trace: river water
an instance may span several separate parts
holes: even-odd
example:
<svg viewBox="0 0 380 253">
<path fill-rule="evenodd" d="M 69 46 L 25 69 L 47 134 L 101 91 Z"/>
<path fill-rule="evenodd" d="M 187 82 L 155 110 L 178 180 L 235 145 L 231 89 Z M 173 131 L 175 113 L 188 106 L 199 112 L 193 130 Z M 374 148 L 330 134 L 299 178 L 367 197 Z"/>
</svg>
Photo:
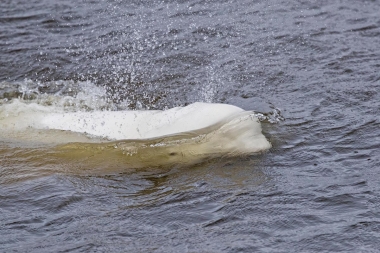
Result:
<svg viewBox="0 0 380 253">
<path fill-rule="evenodd" d="M 208 0 L 178 1 L 64 0 L 3 0 L 0 4 L 0 108 L 14 100 L 74 110 L 112 110 L 165 109 L 190 104 L 197 101 L 230 104 L 261 113 L 263 132 L 273 147 L 263 154 L 233 158 L 221 157 L 190 166 L 180 165 L 125 169 L 118 163 L 118 172 L 97 174 L 78 172 L 84 164 L 65 163 L 60 160 L 40 159 L 41 154 L 49 151 L 49 147 L 29 148 L 0 140 L 0 251 L 5 252 L 377 252 L 380 248 L 380 130 L 380 1 L 357 1 L 252 1 Z M 77 173 L 67 172 L 67 166 L 77 166 Z"/>
</svg>

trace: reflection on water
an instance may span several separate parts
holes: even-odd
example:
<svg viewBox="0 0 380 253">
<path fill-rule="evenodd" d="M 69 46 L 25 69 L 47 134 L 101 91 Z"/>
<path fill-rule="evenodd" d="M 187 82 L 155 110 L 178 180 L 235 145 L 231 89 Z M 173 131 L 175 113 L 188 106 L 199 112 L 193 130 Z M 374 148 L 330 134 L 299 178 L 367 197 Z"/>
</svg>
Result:
<svg viewBox="0 0 380 253">
<path fill-rule="evenodd" d="M 187 168 L 182 167 L 172 168 L 156 168 L 127 171 L 119 174 L 100 176 L 83 176 L 56 174 L 42 177 L 30 178 L 26 181 L 3 183 L 2 194 L 6 189 L 7 195 L 1 199 L 8 221 L 2 224 L 11 232 L 2 237 L 2 243 L 11 244 L 13 240 L 20 240 L 31 247 L 43 246 L 50 247 L 56 236 L 62 236 L 69 240 L 86 234 L 84 241 L 78 240 L 73 244 L 65 246 L 60 245 L 57 249 L 72 249 L 78 248 L 86 250 L 98 248 L 104 249 L 117 250 L 119 246 L 109 245 L 106 241 L 123 239 L 124 243 L 130 243 L 132 238 L 156 234 L 166 234 L 175 229 L 181 230 L 194 225 L 209 226 L 226 219 L 219 213 L 227 203 L 233 202 L 237 195 L 246 193 L 266 182 L 266 176 L 259 170 L 253 168 L 255 161 L 251 159 L 244 161 L 223 160 L 219 159 Z M 54 238 L 48 242 L 42 238 L 46 236 Z M 12 212 L 13 206 L 17 206 L 17 212 Z M 109 235 L 99 237 L 99 233 Z M 248 170 L 246 165 L 253 169 Z M 24 217 L 25 212 L 30 213 Z"/>
</svg>

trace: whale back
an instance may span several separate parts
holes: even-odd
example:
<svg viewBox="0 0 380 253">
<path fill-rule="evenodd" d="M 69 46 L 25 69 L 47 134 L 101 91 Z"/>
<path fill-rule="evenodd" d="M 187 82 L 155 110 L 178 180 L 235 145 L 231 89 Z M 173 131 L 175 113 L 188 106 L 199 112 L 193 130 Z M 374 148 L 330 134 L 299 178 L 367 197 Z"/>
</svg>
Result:
<svg viewBox="0 0 380 253">
<path fill-rule="evenodd" d="M 221 104 L 196 103 L 183 107 L 178 107 L 163 111 L 86 111 L 67 112 L 53 108 L 32 103 L 29 104 L 17 101 L 0 106 L 0 144 L 23 149 L 32 149 L 39 154 L 33 157 L 49 157 L 49 161 L 60 161 L 66 164 L 76 164 L 81 164 L 80 168 L 87 167 L 91 168 L 100 167 L 108 169 L 112 167 L 137 168 L 175 164 L 193 164 L 211 158 L 221 156 L 236 156 L 253 154 L 270 149 L 271 145 L 262 133 L 261 124 L 252 111 L 246 111 L 236 106 Z"/>
</svg>

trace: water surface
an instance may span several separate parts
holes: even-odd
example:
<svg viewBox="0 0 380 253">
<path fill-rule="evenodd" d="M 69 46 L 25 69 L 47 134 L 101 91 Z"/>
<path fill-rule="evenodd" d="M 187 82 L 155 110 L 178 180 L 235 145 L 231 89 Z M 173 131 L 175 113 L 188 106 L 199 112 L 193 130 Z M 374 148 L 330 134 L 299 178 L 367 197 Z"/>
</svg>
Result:
<svg viewBox="0 0 380 253">
<path fill-rule="evenodd" d="M 321 1 L 314 3 L 302 1 L 76 1 L 20 1 L 0 2 L 0 93 L 1 105 L 19 97 L 23 102 L 59 107 L 65 110 L 105 110 L 166 109 L 199 101 L 231 104 L 261 113 L 263 131 L 274 147 L 267 153 L 233 158 L 219 157 L 192 166 L 176 165 L 138 169 L 118 167 L 118 172 L 98 174 L 71 172 L 74 165 L 79 171 L 84 163 L 64 163 L 54 160 L 39 159 L 38 154 L 51 151 L 48 146 L 30 148 L 0 140 L 0 250 L 6 252 L 53 252 L 57 251 L 84 252 L 101 251 L 124 252 L 376 252 L 380 247 L 380 179 L 379 133 L 380 89 L 380 3 L 376 1 Z"/>
</svg>

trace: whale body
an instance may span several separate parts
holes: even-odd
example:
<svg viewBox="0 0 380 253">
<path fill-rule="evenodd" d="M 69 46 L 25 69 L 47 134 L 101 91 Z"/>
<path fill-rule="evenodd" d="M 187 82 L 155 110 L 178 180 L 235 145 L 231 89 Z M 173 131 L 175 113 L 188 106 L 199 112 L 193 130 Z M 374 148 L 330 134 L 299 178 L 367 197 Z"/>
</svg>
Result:
<svg viewBox="0 0 380 253">
<path fill-rule="evenodd" d="M 236 106 L 224 104 L 196 103 L 183 107 L 178 107 L 167 110 L 123 111 L 80 111 L 68 112 L 51 107 L 15 100 L 11 103 L 0 106 L 0 141 L 21 145 L 52 146 L 50 156 L 65 160 L 86 162 L 95 166 L 104 163 L 108 164 L 111 160 L 121 165 L 134 168 L 179 163 L 192 164 L 208 158 L 219 156 L 227 156 L 248 155 L 268 150 L 272 146 L 262 133 L 261 125 L 253 111 L 246 111 Z"/>
<path fill-rule="evenodd" d="M 223 104 L 195 103 L 185 107 L 177 107 L 164 111 L 156 110 L 134 111 L 103 111 L 87 112 L 61 113 L 52 113 L 45 115 L 34 124 L 39 128 L 56 129 L 84 133 L 114 140 L 131 139 L 146 139 L 192 131 L 213 125 L 244 110 L 237 107 Z"/>
</svg>

